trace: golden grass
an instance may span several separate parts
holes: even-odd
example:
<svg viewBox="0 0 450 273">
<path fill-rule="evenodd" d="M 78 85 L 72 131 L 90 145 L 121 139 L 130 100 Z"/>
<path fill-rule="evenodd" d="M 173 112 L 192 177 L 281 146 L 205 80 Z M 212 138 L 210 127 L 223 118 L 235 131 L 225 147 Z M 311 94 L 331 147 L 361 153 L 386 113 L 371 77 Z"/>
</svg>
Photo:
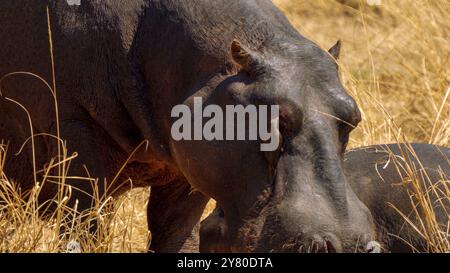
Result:
<svg viewBox="0 0 450 273">
<path fill-rule="evenodd" d="M 326 49 L 340 39 L 343 43 L 340 65 L 342 79 L 350 94 L 357 100 L 363 115 L 363 121 L 351 136 L 350 147 L 393 142 L 424 142 L 450 146 L 450 58 L 449 23 L 450 5 L 447 0 L 427 0 L 419 1 L 397 0 L 382 0 L 380 6 L 371 6 L 362 0 L 274 0 L 276 4 L 282 9 L 300 32 Z M 69 166 L 72 155 L 66 153 L 64 142 L 60 142 L 59 153 L 64 156 L 48 168 L 58 168 L 58 178 L 47 177 L 30 192 L 22 194 L 2 170 L 7 145 L 0 145 L 0 200 L 7 197 L 8 202 L 0 204 L 0 252 L 52 252 L 65 251 L 68 241 L 78 240 L 84 249 L 93 252 L 145 252 L 150 236 L 147 230 L 145 209 L 149 193 L 148 189 L 135 189 L 116 200 L 99 198 L 95 207 L 88 214 L 90 218 L 100 219 L 100 237 L 98 241 L 87 233 L 87 227 L 80 226 L 77 230 L 73 230 L 74 223 L 67 223 L 64 218 L 76 212 L 64 206 L 71 189 L 65 185 L 64 174 Z M 426 215 L 414 226 L 418 234 L 426 239 L 432 252 L 446 252 L 450 250 L 449 227 L 440 226 L 436 221 L 433 206 L 430 202 L 430 193 L 436 194 L 442 199 L 450 199 L 449 178 L 443 174 L 440 183 L 446 185 L 446 191 L 436 191 L 431 185 L 424 173 L 405 158 L 397 164 L 399 171 L 406 172 L 405 183 L 413 186 L 410 190 L 412 204 Z M 42 183 L 59 183 L 62 190 L 55 201 L 59 209 L 44 221 L 37 216 L 38 204 L 36 200 Z M 66 225 L 70 235 L 63 238 L 59 235 L 60 224 Z M 399 217 L 405 217 L 408 224 L 409 212 L 399 212 Z M 49 87 L 56 99 L 56 87 L 54 82 Z M 214 208 L 214 202 L 209 203 L 205 215 Z M 107 210 L 100 210 L 105 207 L 113 207 Z M 81 214 L 73 219 L 80 220 Z"/>
<path fill-rule="evenodd" d="M 394 210 L 404 219 L 406 225 L 412 228 L 417 235 L 425 240 L 426 244 L 425 252 L 442 253 L 450 253 L 450 174 L 444 172 L 441 165 L 437 170 L 439 178 L 437 181 L 430 178 L 430 170 L 424 167 L 424 164 L 416 153 L 411 145 L 408 144 L 404 146 L 399 145 L 400 154 L 395 154 L 386 147 L 386 151 L 389 153 L 389 160 L 395 167 L 398 173 L 404 179 L 398 182 L 398 186 L 404 186 L 410 197 L 412 211 L 402 211 L 395 206 L 395 204 L 387 203 Z M 447 222 L 443 223 L 437 218 L 438 210 L 442 210 L 448 215 Z M 416 252 L 418 252 L 417 248 L 400 234 L 390 234 L 390 236 L 395 236 L 406 242 Z M 443 165 L 450 165 L 450 159 L 447 158 Z"/>
</svg>

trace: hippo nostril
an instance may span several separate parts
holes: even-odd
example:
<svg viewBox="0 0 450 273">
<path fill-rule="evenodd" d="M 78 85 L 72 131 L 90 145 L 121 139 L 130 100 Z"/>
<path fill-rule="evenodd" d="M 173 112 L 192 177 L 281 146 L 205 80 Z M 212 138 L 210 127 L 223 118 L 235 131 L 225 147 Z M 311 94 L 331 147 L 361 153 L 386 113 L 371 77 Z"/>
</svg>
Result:
<svg viewBox="0 0 450 273">
<path fill-rule="evenodd" d="M 327 253 L 335 253 L 342 252 L 342 249 L 340 241 L 334 234 L 328 233 L 324 236 L 324 239 Z"/>
<path fill-rule="evenodd" d="M 326 247 L 326 252 L 329 253 L 337 253 L 336 249 L 332 243 L 332 242 L 327 240 L 325 241 Z"/>
<path fill-rule="evenodd" d="M 326 233 L 321 235 L 317 234 L 311 237 L 311 245 L 308 251 L 309 252 L 318 253 L 316 252 L 325 253 L 337 253 L 342 251 L 341 244 L 339 240 L 335 235 L 330 233 Z"/>
</svg>

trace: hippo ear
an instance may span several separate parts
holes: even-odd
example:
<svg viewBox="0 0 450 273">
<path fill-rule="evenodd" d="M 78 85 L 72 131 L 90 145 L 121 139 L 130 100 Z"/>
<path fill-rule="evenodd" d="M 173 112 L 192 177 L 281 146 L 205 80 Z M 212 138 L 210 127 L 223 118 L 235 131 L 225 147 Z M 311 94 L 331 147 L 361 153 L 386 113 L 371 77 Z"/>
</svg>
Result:
<svg viewBox="0 0 450 273">
<path fill-rule="evenodd" d="M 248 50 L 242 46 L 240 42 L 236 40 L 232 40 L 234 41 L 231 44 L 231 55 L 234 61 L 235 62 L 240 65 L 242 69 L 251 74 L 252 74 L 253 66 L 254 61 L 249 50 Z"/>
<path fill-rule="evenodd" d="M 341 48 L 341 42 L 339 39 L 336 44 L 332 47 L 330 48 L 328 52 L 337 60 L 339 59 Z"/>
</svg>

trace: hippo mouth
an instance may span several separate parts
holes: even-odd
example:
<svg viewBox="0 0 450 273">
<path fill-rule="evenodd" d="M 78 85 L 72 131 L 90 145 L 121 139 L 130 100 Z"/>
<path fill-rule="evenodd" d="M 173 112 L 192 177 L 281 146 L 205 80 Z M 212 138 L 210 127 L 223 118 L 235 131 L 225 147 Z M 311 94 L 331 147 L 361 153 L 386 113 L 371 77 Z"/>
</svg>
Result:
<svg viewBox="0 0 450 273">
<path fill-rule="evenodd" d="M 275 206 L 282 201 L 283 191 L 282 187 L 283 183 L 283 179 L 275 172 L 265 190 L 259 195 L 258 200 L 247 215 L 246 219 L 243 226 L 239 228 L 240 240 L 244 245 L 244 249 L 249 252 L 263 252 L 288 253 L 338 253 L 350 251 L 343 246 L 340 239 L 335 234 L 328 232 L 321 234 L 304 234 L 300 233 L 291 238 L 282 237 L 283 231 L 282 225 L 278 225 L 281 217 L 271 213 Z M 355 251 L 363 253 L 382 253 L 382 249 L 381 244 L 374 240 L 360 244 L 359 242 L 351 251 Z M 270 228 L 265 230 L 265 223 L 269 223 Z M 240 253 L 242 249 L 238 249 Z"/>
<path fill-rule="evenodd" d="M 287 242 L 283 245 L 280 252 L 289 253 L 335 253 L 342 252 L 339 241 L 335 235 L 330 234 L 322 237 L 317 235 L 312 237 L 311 244 L 307 245 L 300 241 L 300 242 L 294 239 Z"/>
<path fill-rule="evenodd" d="M 257 198 L 257 201 L 250 211 L 250 212 L 247 217 L 252 218 L 257 217 L 265 210 L 271 209 L 270 208 L 270 207 L 275 205 L 279 199 L 278 197 L 280 196 L 279 191 L 279 185 L 277 184 L 280 184 L 277 178 L 277 174 L 275 170 L 274 174 L 270 180 L 270 184 L 269 182 L 266 187 Z"/>
<path fill-rule="evenodd" d="M 222 224 L 224 221 L 224 212 L 218 207 L 214 213 L 207 218 L 208 224 L 202 227 L 200 238 L 208 238 L 205 242 L 201 241 L 201 247 L 203 244 L 203 252 L 207 253 L 210 252 L 214 253 L 219 252 L 242 252 L 242 250 L 250 252 L 293 253 L 339 253 L 344 251 L 339 240 L 334 234 L 326 233 L 322 236 L 317 234 L 313 236 L 299 235 L 293 238 L 287 239 L 281 235 L 285 232 L 278 227 L 266 231 L 264 235 L 260 233 L 252 238 L 261 238 L 256 243 L 256 247 L 252 244 L 247 245 L 245 249 L 239 248 L 234 248 L 230 245 L 230 241 L 224 237 L 224 230 Z M 382 246 L 376 241 L 370 241 L 366 244 L 355 248 L 353 250 L 362 253 L 382 253 Z M 245 239 L 249 240 L 251 234 L 247 233 Z"/>
<path fill-rule="evenodd" d="M 238 230 L 240 244 L 241 242 L 244 247 L 238 249 L 238 252 L 242 252 L 243 248 L 247 252 L 252 252 L 259 251 L 262 229 L 267 217 L 274 206 L 280 202 L 281 192 L 280 184 L 282 186 L 281 179 L 279 179 L 275 167 L 274 169 L 270 181 L 258 197 L 256 202 L 249 211 L 243 220 L 242 219 L 243 225 Z"/>
</svg>

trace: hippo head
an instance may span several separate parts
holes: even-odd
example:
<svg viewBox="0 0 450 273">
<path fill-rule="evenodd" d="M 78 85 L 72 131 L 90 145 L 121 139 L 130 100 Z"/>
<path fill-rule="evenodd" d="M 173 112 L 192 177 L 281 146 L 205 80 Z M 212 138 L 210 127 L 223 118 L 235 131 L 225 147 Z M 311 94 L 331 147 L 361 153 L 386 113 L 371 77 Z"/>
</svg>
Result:
<svg viewBox="0 0 450 273">
<path fill-rule="evenodd" d="M 343 172 L 342 161 L 350 133 L 362 119 L 356 102 L 346 92 L 339 79 L 337 60 L 339 52 L 339 42 L 328 53 L 307 39 L 287 42 L 272 41 L 259 48 L 250 48 L 237 41 L 232 42 L 229 54 L 237 69 L 221 74 L 194 92 L 183 104 L 194 111 L 195 98 L 201 97 L 204 106 L 213 105 L 223 110 L 223 118 L 228 115 L 225 110 L 227 105 L 258 106 L 278 106 L 278 116 L 267 123 L 279 125 L 272 128 L 276 132 L 271 136 L 279 138 L 274 149 L 261 149 L 261 144 L 269 141 L 260 139 L 228 140 L 219 134 L 228 128 L 217 128 L 216 139 L 172 140 L 171 151 L 177 164 L 195 189 L 215 199 L 223 211 L 223 221 L 220 226 L 221 234 L 225 239 L 231 252 L 351 252 L 364 249 L 373 236 L 373 224 L 370 212 L 349 187 Z M 249 123 L 254 122 L 247 114 L 244 119 Z M 203 123 L 212 115 L 203 115 Z M 244 133 L 250 135 L 248 127 Z"/>
</svg>

